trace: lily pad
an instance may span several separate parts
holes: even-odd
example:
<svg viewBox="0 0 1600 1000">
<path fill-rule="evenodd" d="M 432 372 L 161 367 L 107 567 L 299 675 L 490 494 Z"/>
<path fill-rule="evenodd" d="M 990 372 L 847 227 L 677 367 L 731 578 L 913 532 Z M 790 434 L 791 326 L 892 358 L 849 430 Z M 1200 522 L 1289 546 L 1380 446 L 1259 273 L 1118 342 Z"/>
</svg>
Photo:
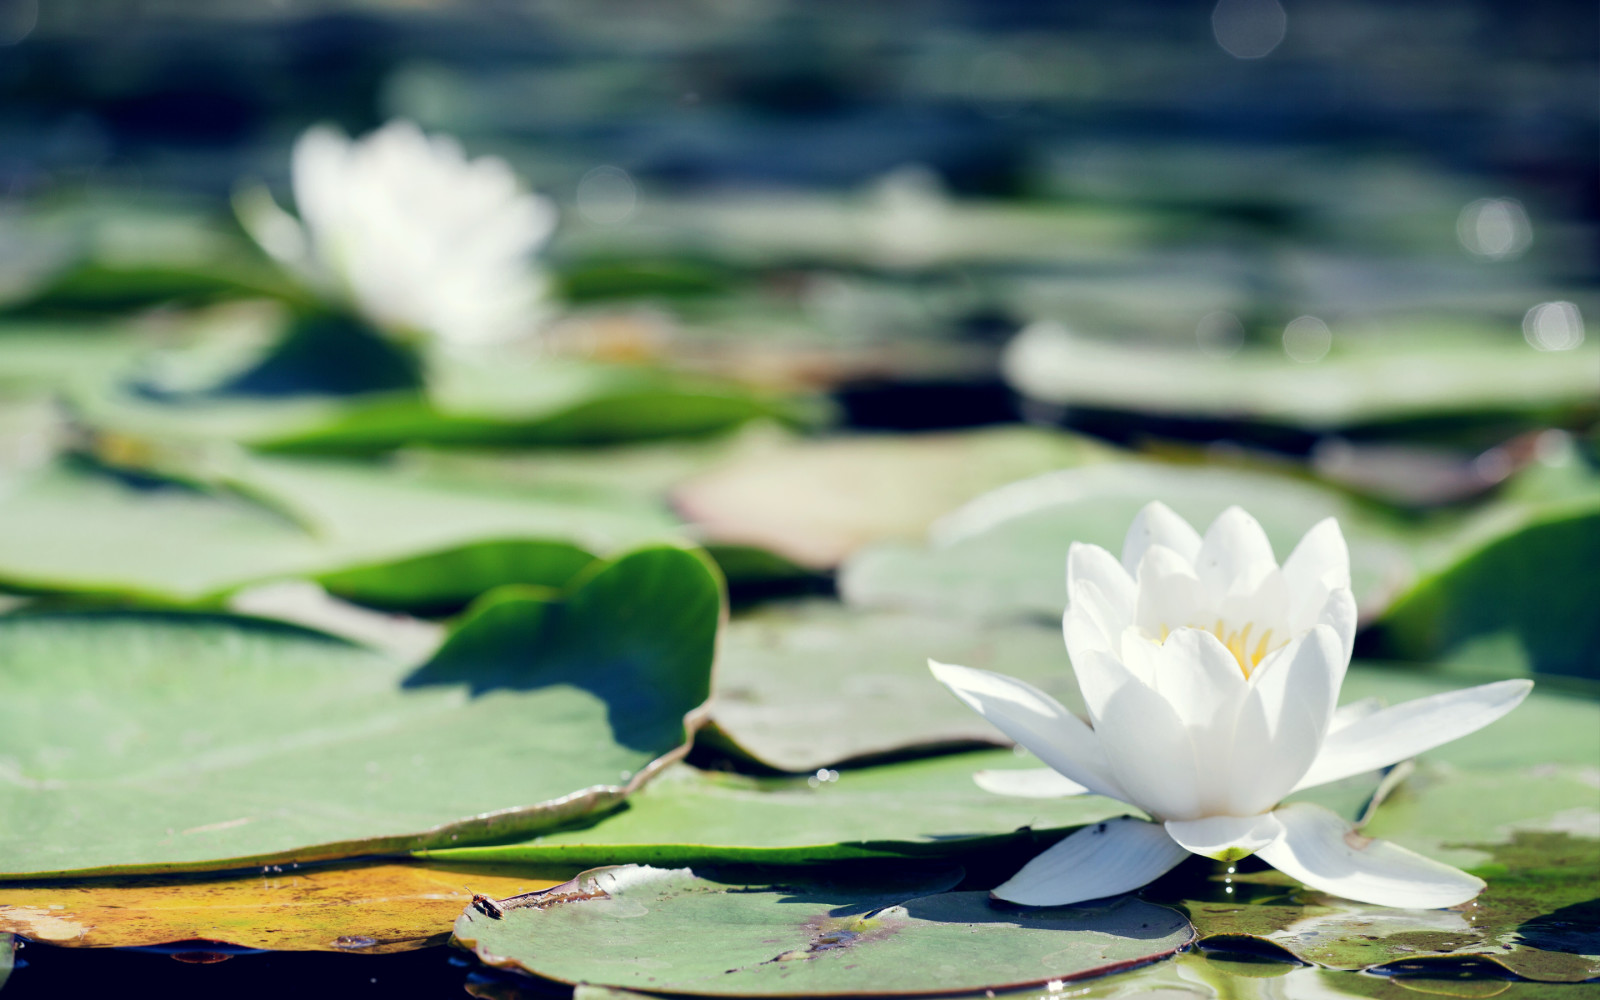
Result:
<svg viewBox="0 0 1600 1000">
<path fill-rule="evenodd" d="M 414 444 L 589 445 L 712 434 L 754 419 L 806 420 L 807 411 L 724 382 L 653 368 L 545 358 L 519 363 L 514 358 L 457 372 L 447 357 L 430 366 L 428 391 L 367 392 L 355 395 L 311 394 L 264 396 L 212 391 L 160 398 L 137 390 L 129 379 L 105 381 L 73 397 L 85 420 L 99 427 L 126 433 L 178 440 L 227 440 L 266 450 L 340 452 L 382 451 Z"/>
<path fill-rule="evenodd" d="M 1129 898 L 1101 907 L 1016 910 L 995 908 L 983 892 L 944 892 L 829 882 L 817 877 L 771 885 L 693 871 L 626 866 L 585 873 L 568 886 L 502 903 L 498 919 L 470 907 L 456 922 L 455 938 L 489 965 L 522 970 L 554 980 L 700 996 L 905 996 L 1004 988 L 1093 977 L 1172 954 L 1192 941 L 1193 931 L 1177 912 Z"/>
<path fill-rule="evenodd" d="M 1008 856 L 1029 857 L 1058 840 L 1070 828 L 1135 811 L 1120 803 L 1094 795 L 1046 800 L 1000 796 L 979 788 L 972 777 L 978 771 L 1038 767 L 1037 761 L 1006 751 L 984 751 L 855 770 L 822 770 L 808 778 L 762 779 L 675 766 L 630 799 L 628 807 L 584 828 L 555 831 L 524 843 L 429 851 L 423 857 L 456 863 L 527 863 L 589 865 L 634 862 L 662 865 L 717 863 L 803 864 L 855 858 L 971 856 L 981 851 L 1000 850 Z"/>
<path fill-rule="evenodd" d="M 0 620 L 0 670 L 8 696 L 0 706 L 0 799 L 0 877 L 217 869 L 412 850 L 529 834 L 614 805 L 687 748 L 689 727 L 709 693 L 711 660 L 721 608 L 720 581 L 704 557 L 683 549 L 645 548 L 586 572 L 561 595 L 490 601 L 423 667 L 318 634 L 244 619 L 168 614 L 14 614 Z"/>
<path fill-rule="evenodd" d="M 560 884 L 565 878 L 460 871 L 405 863 L 368 863 L 347 867 L 276 865 L 271 870 L 219 877 L 146 877 L 7 884 L 0 892 L 0 930 L 52 945 L 68 947 L 145 947 L 196 939 L 277 951 L 332 951 L 363 954 L 382 954 L 438 945 L 447 941 L 451 924 L 476 893 L 500 896 L 539 890 Z"/>
<path fill-rule="evenodd" d="M 1324 517 L 1337 516 L 1350 547 L 1353 584 L 1359 604 L 1368 614 L 1377 610 L 1413 575 L 1410 547 L 1394 524 L 1344 495 L 1310 481 L 1258 470 L 1121 460 L 1066 470 L 1010 484 L 975 500 L 936 523 L 928 547 L 888 544 L 862 550 L 842 567 L 839 586 L 847 602 L 863 608 L 913 608 L 934 614 L 984 618 L 1040 617 L 1055 621 L 1066 604 L 1064 560 L 1071 541 L 1090 542 L 1119 552 L 1129 523 L 1146 502 L 1161 500 L 1201 529 L 1231 504 L 1243 504 L 1261 523 L 1282 560 L 1306 530 Z"/>
<path fill-rule="evenodd" d="M 712 541 L 760 546 L 809 567 L 832 567 L 865 543 L 892 539 L 919 540 L 938 517 L 989 490 L 1022 477 L 1094 461 L 1111 453 L 1083 438 L 1028 428 L 1005 428 L 950 434 L 857 437 L 814 442 L 785 442 L 762 450 L 746 449 L 725 464 L 693 478 L 673 491 L 674 505 Z"/>
<path fill-rule="evenodd" d="M 830 601 L 812 600 L 767 607 L 734 619 L 723 635 L 710 729 L 704 738 L 724 749 L 777 770 L 802 773 L 872 756 L 982 744 L 1009 746 L 1003 735 L 929 678 L 926 661 L 931 658 L 997 671 L 1026 679 L 1078 711 L 1082 704 L 1059 629 L 1024 623 L 984 625 L 915 612 L 859 611 Z"/>
<path fill-rule="evenodd" d="M 1447 417 L 1517 416 L 1537 424 L 1592 413 L 1600 396 L 1600 344 L 1563 351 L 1536 351 L 1519 337 L 1413 336 L 1400 329 L 1382 337 L 1335 337 L 1333 350 L 1308 362 L 1292 359 L 1285 351 L 1255 348 L 1222 359 L 1199 352 L 1136 346 L 1075 336 L 1059 326 L 1039 325 L 1026 331 L 1010 344 L 1001 364 L 1010 383 L 1029 398 L 1060 405 L 1212 419 L 1265 422 L 1322 430 Z"/>
<path fill-rule="evenodd" d="M 673 521 L 650 504 L 596 492 L 540 494 L 456 482 L 401 467 L 287 458 L 241 458 L 225 466 L 210 482 L 190 480 L 68 456 L 20 475 L 0 499 L 0 585 L 23 592 L 86 592 L 167 602 L 202 602 L 254 581 L 294 575 L 326 576 L 329 588 L 347 598 L 386 607 L 421 608 L 462 601 L 505 581 L 561 585 L 590 553 L 607 553 L 673 532 Z"/>
<path fill-rule="evenodd" d="M 1521 648 L 1534 671 L 1600 680 L 1600 614 L 1596 613 L 1593 583 L 1600 560 L 1600 500 L 1590 496 L 1559 504 L 1515 509 L 1510 517 L 1496 517 L 1487 530 L 1476 531 L 1458 547 L 1453 559 L 1402 594 L 1378 623 L 1371 640 L 1373 650 L 1405 659 L 1427 660 L 1444 657 L 1465 646 L 1497 635 L 1510 636 Z"/>
</svg>

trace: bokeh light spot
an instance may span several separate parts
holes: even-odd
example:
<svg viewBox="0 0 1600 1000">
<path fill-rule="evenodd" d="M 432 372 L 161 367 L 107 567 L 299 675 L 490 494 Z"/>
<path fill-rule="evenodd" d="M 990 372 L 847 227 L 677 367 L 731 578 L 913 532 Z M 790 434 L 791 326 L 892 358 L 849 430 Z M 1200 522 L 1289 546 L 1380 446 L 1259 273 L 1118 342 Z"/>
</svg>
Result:
<svg viewBox="0 0 1600 1000">
<path fill-rule="evenodd" d="M 1530 345 L 1541 351 L 1563 351 L 1575 349 L 1583 343 L 1585 334 L 1581 312 L 1575 304 L 1567 301 L 1553 301 L 1539 304 L 1528 310 L 1523 321 L 1524 336 Z"/>
<path fill-rule="evenodd" d="M 1224 51 L 1238 59 L 1258 59 L 1270 54 L 1285 38 L 1287 26 L 1287 14 L 1278 0 L 1219 0 L 1212 13 L 1212 28 L 1217 42 Z"/>
</svg>

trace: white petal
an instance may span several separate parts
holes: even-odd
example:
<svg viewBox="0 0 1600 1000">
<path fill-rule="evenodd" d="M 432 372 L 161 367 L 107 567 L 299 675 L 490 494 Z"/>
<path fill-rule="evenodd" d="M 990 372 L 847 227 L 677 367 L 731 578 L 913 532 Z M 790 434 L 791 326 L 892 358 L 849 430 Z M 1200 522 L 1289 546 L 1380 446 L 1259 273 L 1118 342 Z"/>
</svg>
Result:
<svg viewBox="0 0 1600 1000">
<path fill-rule="evenodd" d="M 1210 588 L 1219 593 L 1254 591 L 1263 577 L 1277 566 L 1269 540 L 1258 522 L 1241 508 L 1234 506 L 1224 511 L 1207 530 L 1194 563 L 1196 574 Z"/>
<path fill-rule="evenodd" d="M 1202 807 L 1202 786 L 1194 742 L 1172 706 L 1156 692 L 1135 678 L 1119 686 L 1105 703 L 1094 730 L 1113 775 L 1126 794 L 1119 797 L 1160 818 L 1194 818 L 1207 813 Z"/>
<path fill-rule="evenodd" d="M 1077 652 L 1072 654 L 1072 666 L 1089 715 L 1094 724 L 1099 725 L 1107 703 L 1116 690 L 1134 678 L 1127 667 L 1110 651 L 1093 648 L 1079 648 Z M 1069 641 L 1069 651 L 1073 647 Z"/>
<path fill-rule="evenodd" d="M 1471 733 L 1499 719 L 1521 703 L 1533 686 L 1529 679 L 1512 679 L 1425 697 L 1365 715 L 1328 736 L 1311 768 L 1297 784 L 1296 789 L 1311 787 L 1380 768 L 1418 754 Z"/>
<path fill-rule="evenodd" d="M 1247 817 L 1215 816 L 1185 821 L 1168 821 L 1164 827 L 1173 840 L 1192 853 L 1222 861 L 1236 861 L 1256 852 L 1276 840 L 1283 833 L 1283 826 L 1271 812 Z"/>
<path fill-rule="evenodd" d="M 1352 592 L 1347 588 L 1339 588 L 1329 592 L 1323 604 L 1317 611 L 1315 621 L 1304 623 L 1297 622 L 1293 624 L 1296 630 L 1318 624 L 1330 626 L 1339 636 L 1344 659 L 1348 661 L 1352 655 L 1358 615 L 1356 602 Z"/>
<path fill-rule="evenodd" d="M 1295 590 L 1309 590 L 1321 585 L 1330 589 L 1349 588 L 1351 584 L 1348 548 L 1336 518 L 1329 517 L 1317 523 L 1303 537 L 1283 563 L 1283 570 L 1291 588 Z"/>
<path fill-rule="evenodd" d="M 1074 542 L 1069 547 L 1067 563 L 1067 587 L 1069 598 L 1076 600 L 1074 588 L 1083 583 L 1093 584 L 1107 603 L 1125 619 L 1131 618 L 1135 588 L 1133 577 L 1108 551 L 1097 545 Z"/>
<path fill-rule="evenodd" d="M 1175 711 L 1179 719 L 1187 726 L 1210 725 L 1225 715 L 1231 720 L 1250 687 L 1236 659 L 1215 635 L 1202 629 L 1185 627 L 1175 630 L 1161 643 L 1129 638 L 1121 646 L 1129 670 L 1137 676 L 1149 678 L 1147 682 Z"/>
<path fill-rule="evenodd" d="M 1069 551 L 1067 566 L 1068 615 L 1080 616 L 1093 623 L 1104 641 L 1095 644 L 1110 649 L 1119 635 L 1133 620 L 1135 604 L 1135 586 L 1133 580 L 1106 550 L 1096 546 L 1073 543 Z M 1069 654 L 1072 650 L 1072 638 L 1069 636 Z M 1077 636 L 1081 640 L 1088 634 Z"/>
<path fill-rule="evenodd" d="M 1205 584 L 1197 577 L 1188 561 L 1180 554 L 1162 545 L 1153 545 L 1146 549 L 1137 569 L 1138 586 L 1133 622 L 1152 638 L 1161 636 L 1164 629 L 1169 630 L 1188 625 L 1202 624 L 1214 615 L 1214 601 Z"/>
<path fill-rule="evenodd" d="M 1233 779 L 1227 786 L 1227 813 L 1249 816 L 1269 809 L 1290 792 L 1313 765 L 1331 722 L 1345 663 L 1337 635 L 1329 626 L 1319 626 L 1295 640 L 1253 674 L 1251 694 L 1240 714 L 1235 738 Z"/>
<path fill-rule="evenodd" d="M 1369 697 L 1341 706 L 1336 709 L 1329 728 L 1330 735 L 1367 716 L 1381 710 L 1384 706 L 1383 701 L 1376 697 Z"/>
<path fill-rule="evenodd" d="M 994 673 L 930 660 L 929 666 L 935 678 L 1014 741 L 1033 752 L 1044 763 L 1093 792 L 1126 801 L 1126 796 L 1111 774 L 1095 732 L 1053 698 L 1022 681 Z"/>
<path fill-rule="evenodd" d="M 995 898 L 1026 905 L 1045 906 L 1065 905 L 1127 892 L 1145 885 L 1177 865 L 1188 854 L 1157 824 L 1125 817 L 1106 821 L 1078 830 L 1028 862 L 1018 873 L 991 892 Z"/>
<path fill-rule="evenodd" d="M 1128 574 L 1135 574 L 1147 550 L 1153 545 L 1160 545 L 1172 550 L 1192 564 L 1201 546 L 1200 536 L 1185 520 L 1160 501 L 1153 501 L 1145 506 L 1135 517 L 1125 537 L 1121 562 Z"/>
<path fill-rule="evenodd" d="M 995 794 L 1026 798 L 1056 798 L 1088 794 L 1088 789 L 1050 768 L 1015 770 L 982 770 L 973 775 L 975 783 L 984 790 Z"/>
<path fill-rule="evenodd" d="M 1309 803 L 1293 803 L 1274 812 L 1285 829 L 1280 839 L 1258 850 L 1258 856 L 1280 871 L 1312 888 L 1357 901 L 1388 906 L 1423 909 L 1453 906 L 1474 898 L 1486 883 L 1472 875 L 1387 842 L 1359 836 L 1348 822 L 1326 808 Z"/>
</svg>

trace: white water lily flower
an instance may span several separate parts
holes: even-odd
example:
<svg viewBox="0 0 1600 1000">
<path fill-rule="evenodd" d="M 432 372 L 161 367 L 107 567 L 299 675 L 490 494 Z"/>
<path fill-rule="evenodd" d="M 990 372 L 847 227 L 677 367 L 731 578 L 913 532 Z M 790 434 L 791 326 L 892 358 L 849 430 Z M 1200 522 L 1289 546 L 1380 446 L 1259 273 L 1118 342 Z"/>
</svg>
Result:
<svg viewBox="0 0 1600 1000">
<path fill-rule="evenodd" d="M 1099 546 L 1074 543 L 1068 552 L 1065 639 L 1089 715 L 1087 722 L 1029 684 L 990 672 L 929 661 L 934 677 L 1052 770 L 981 773 L 979 783 L 993 792 L 1039 796 L 1097 793 L 1139 807 L 1155 821 L 1126 817 L 1081 829 L 1038 856 L 993 892 L 998 898 L 1029 905 L 1062 905 L 1133 890 L 1165 873 L 1190 853 L 1233 861 L 1254 854 L 1307 886 L 1359 901 L 1412 908 L 1448 907 L 1473 898 L 1485 884 L 1474 876 L 1388 843 L 1362 837 L 1340 816 L 1314 803 L 1278 804 L 1292 792 L 1380 768 L 1475 731 L 1506 714 L 1526 697 L 1532 682 L 1519 678 L 1431 696 L 1386 709 L 1368 701 L 1334 708 L 1351 655 L 1356 619 L 1344 538 L 1331 517 L 1311 528 L 1280 568 L 1261 525 L 1237 506 L 1222 513 L 1202 537 L 1170 508 L 1154 502 L 1141 511 L 1128 531 L 1120 562 Z"/>
<path fill-rule="evenodd" d="M 411 122 L 395 121 L 355 142 L 329 126 L 312 127 L 297 140 L 292 155 L 292 182 L 299 219 L 284 213 L 262 188 L 242 193 L 235 205 L 242 223 L 259 245 L 315 290 L 343 301 L 380 329 L 402 336 L 433 335 L 450 344 L 477 345 L 503 341 L 537 326 L 547 282 L 531 259 L 555 229 L 556 213 L 553 203 L 523 190 L 506 161 L 492 155 L 468 160 L 453 138 L 425 135 Z"/>
</svg>

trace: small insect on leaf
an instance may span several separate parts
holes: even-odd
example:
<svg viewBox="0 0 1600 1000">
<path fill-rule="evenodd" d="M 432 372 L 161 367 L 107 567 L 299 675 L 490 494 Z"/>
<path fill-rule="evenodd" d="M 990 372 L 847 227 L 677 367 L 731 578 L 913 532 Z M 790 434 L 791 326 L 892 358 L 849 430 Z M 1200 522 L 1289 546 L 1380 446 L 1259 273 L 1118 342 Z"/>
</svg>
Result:
<svg viewBox="0 0 1600 1000">
<path fill-rule="evenodd" d="M 501 919 L 504 915 L 504 911 L 495 900 L 481 893 L 475 893 L 470 904 L 480 912 L 493 919 Z"/>
</svg>

